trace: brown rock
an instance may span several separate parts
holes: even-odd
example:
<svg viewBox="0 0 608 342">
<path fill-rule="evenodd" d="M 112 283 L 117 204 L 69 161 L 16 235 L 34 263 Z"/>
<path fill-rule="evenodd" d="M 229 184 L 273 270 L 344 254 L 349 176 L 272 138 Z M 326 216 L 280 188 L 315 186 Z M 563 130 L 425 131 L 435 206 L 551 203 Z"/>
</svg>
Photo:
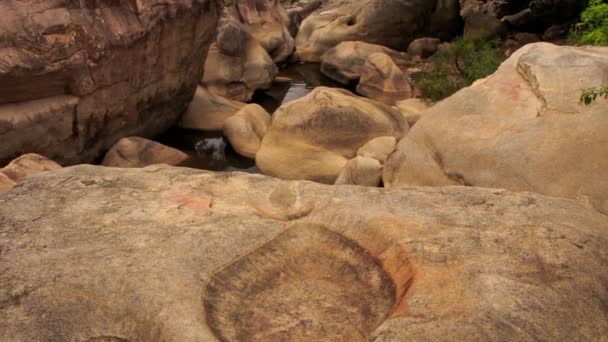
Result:
<svg viewBox="0 0 608 342">
<path fill-rule="evenodd" d="M 396 106 L 408 123 L 411 128 L 420 118 L 424 111 L 431 107 L 433 105 L 425 100 L 418 98 L 412 98 L 396 102 Z"/>
<path fill-rule="evenodd" d="M 0 193 L 10 191 L 16 184 L 15 182 L 11 180 L 8 176 L 3 173 L 0 172 Z"/>
<path fill-rule="evenodd" d="M 298 56 L 302 61 L 311 62 L 319 62 L 323 53 L 342 42 L 349 41 L 362 41 L 386 46 L 396 50 L 405 50 L 411 41 L 417 36 L 430 29 L 421 23 L 430 23 L 438 1 L 418 0 L 396 0 L 388 2 L 383 0 L 342 1 L 334 0 L 325 5 L 303 21 L 296 39 L 296 50 Z M 437 28 L 446 29 L 440 22 L 450 22 L 444 18 L 437 17 Z M 451 14 L 458 21 L 458 11 Z M 458 30 L 450 27 L 448 32 L 454 32 Z"/>
<path fill-rule="evenodd" d="M 367 97 L 393 106 L 397 101 L 411 97 L 413 90 L 406 76 L 393 61 L 390 56 L 382 53 L 375 53 L 370 56 L 363 67 L 360 80 L 357 89 L 357 93 Z"/>
<path fill-rule="evenodd" d="M 271 56 L 274 62 L 279 63 L 286 61 L 293 52 L 295 47 L 295 42 L 289 31 L 290 21 L 289 17 L 287 13 L 280 2 L 275 0 L 235 0 L 234 7 L 235 17 L 240 20 L 251 34 Z"/>
<path fill-rule="evenodd" d="M 380 45 L 356 41 L 350 41 L 341 43 L 325 52 L 322 57 L 321 72 L 326 76 L 340 83 L 347 85 L 358 82 L 360 78 L 366 62 L 373 53 L 383 53 L 391 57 L 396 64 L 403 68 L 409 66 L 410 58 L 406 53 L 399 52 Z"/>
<path fill-rule="evenodd" d="M 0 27 L 0 124 L 0 163 L 9 161 L 25 151 L 41 153 L 64 164 L 91 162 L 121 138 L 130 135 L 152 136 L 158 134 L 174 124 L 187 107 L 198 83 L 209 44 L 214 36 L 220 7 L 218 0 L 174 1 L 104 1 L 98 2 L 70 1 L 4 0 L 0 5 L 3 23 Z"/>
<path fill-rule="evenodd" d="M 407 52 L 411 56 L 416 56 L 422 58 L 427 58 L 435 54 L 438 50 L 441 43 L 441 40 L 437 38 L 420 38 L 413 41 L 409 46 Z"/>
<path fill-rule="evenodd" d="M 383 164 L 390 155 L 391 153 L 395 151 L 397 140 L 392 136 L 387 136 L 385 137 L 379 137 L 371 140 L 360 148 L 357 152 L 357 155 L 361 157 L 372 158 L 377 160 Z"/>
<path fill-rule="evenodd" d="M 382 179 L 382 164 L 376 159 L 367 157 L 357 156 L 346 163 L 342 171 L 334 183 L 336 185 L 355 185 L 375 187 L 380 186 Z"/>
<path fill-rule="evenodd" d="M 29 179 L 9 193 L 0 195 L 0 304 L 0 337 L 7 341 L 205 341 L 246 339 L 253 341 L 440 341 L 463 340 L 519 341 L 531 338 L 546 341 L 600 340 L 608 334 L 605 304 L 608 300 L 608 218 L 574 201 L 526 193 L 468 187 L 384 189 L 349 186 L 326 186 L 309 182 L 288 182 L 257 175 L 206 172 L 179 168 L 114 169 L 79 165 Z"/>
<path fill-rule="evenodd" d="M 247 104 L 240 102 L 228 99 L 213 93 L 204 87 L 199 86 L 191 103 L 187 111 L 181 118 L 178 124 L 182 128 L 206 131 L 218 131 L 222 129 L 226 120 L 235 114 Z"/>
<path fill-rule="evenodd" d="M 108 151 L 101 165 L 109 167 L 134 168 L 138 168 L 157 164 L 178 165 L 187 160 L 190 156 L 178 150 L 153 141 L 138 137 L 131 137 L 127 138 L 123 138 Z"/>
<path fill-rule="evenodd" d="M 435 186 L 454 185 L 468 185 L 505 188 L 516 191 L 532 191 L 553 196 L 582 199 L 604 213 L 608 213 L 608 159 L 605 154 L 608 149 L 608 118 L 605 104 L 602 100 L 588 107 L 580 103 L 580 90 L 605 82 L 608 77 L 608 48 L 596 47 L 561 47 L 545 43 L 527 44 L 503 64 L 495 74 L 437 104 L 425 112 L 406 138 L 399 142 L 398 149 L 384 166 L 384 185 L 392 187 L 419 185 Z"/>
<path fill-rule="evenodd" d="M 322 87 L 318 87 L 306 96 L 283 105 L 274 113 L 271 125 L 263 139 L 261 147 L 256 156 L 256 164 L 263 173 L 285 179 L 307 179 L 332 184 L 336 179 L 348 161 L 356 156 L 357 150 L 375 137 L 392 136 L 400 140 L 407 132 L 409 127 L 398 111 L 381 103 L 356 96 L 346 90 Z"/>
<path fill-rule="evenodd" d="M 223 128 L 223 132 L 236 152 L 243 156 L 254 159 L 257 152 L 259 150 L 262 139 L 271 123 L 271 117 L 264 108 L 256 104 L 248 104 L 233 116 L 227 120 Z"/>
<path fill-rule="evenodd" d="M 25 154 L 9 163 L 6 167 L 0 169 L 0 173 L 3 173 L 15 183 L 20 183 L 28 177 L 44 172 L 61 168 L 61 165 L 43 156 L 36 154 Z"/>
<path fill-rule="evenodd" d="M 247 31 L 245 27 L 226 11 L 225 11 L 218 28 L 218 37 L 215 43 L 211 45 L 205 64 L 205 70 L 202 80 L 202 84 L 215 94 L 235 101 L 246 102 L 250 101 L 256 90 L 270 88 L 278 70 L 271 57 L 260 43 Z"/>
</svg>

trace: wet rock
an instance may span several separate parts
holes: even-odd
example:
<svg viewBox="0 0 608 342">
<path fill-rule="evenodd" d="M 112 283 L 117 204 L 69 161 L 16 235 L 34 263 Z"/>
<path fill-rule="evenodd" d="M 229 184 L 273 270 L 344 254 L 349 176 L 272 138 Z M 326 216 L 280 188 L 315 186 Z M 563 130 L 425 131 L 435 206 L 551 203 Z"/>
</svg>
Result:
<svg viewBox="0 0 608 342">
<path fill-rule="evenodd" d="M 241 109 L 238 113 L 227 120 L 223 128 L 224 134 L 236 152 L 243 156 L 254 159 L 256 154 L 259 149 L 262 139 L 271 123 L 271 117 L 264 108 L 256 104 L 249 104 Z"/>
<path fill-rule="evenodd" d="M 116 169 L 80 165 L 32 177 L 7 194 L 0 195 L 0 284 L 0 323 L 3 338 L 10 341 L 155 341 L 197 341 L 238 340 L 238 336 L 254 341 L 283 340 L 381 341 L 504 340 L 527 340 L 532 334 L 540 340 L 599 340 L 608 334 L 605 304 L 608 300 L 608 248 L 608 218 L 576 202 L 533 194 L 469 187 L 383 189 L 352 186 L 328 186 L 307 182 L 288 182 L 258 175 L 206 172 L 189 169 L 154 166 L 144 169 Z"/>
<path fill-rule="evenodd" d="M 108 151 L 101 165 L 109 167 L 134 168 L 139 168 L 151 165 L 159 164 L 178 165 L 188 159 L 188 155 L 178 150 L 153 141 L 138 137 L 131 137 L 127 138 L 123 138 Z"/>
<path fill-rule="evenodd" d="M 41 155 L 30 153 L 21 156 L 12 161 L 6 166 L 4 168 L 0 168 L 0 173 L 2 173 L 9 177 L 13 182 L 17 183 L 21 182 L 30 176 L 44 172 L 61 168 L 61 165 Z"/>
<path fill-rule="evenodd" d="M 360 148 L 357 152 L 357 156 L 368 158 L 372 158 L 378 160 L 382 165 L 394 150 L 395 151 L 397 140 L 392 136 L 387 136 L 376 138 L 371 140 Z"/>
<path fill-rule="evenodd" d="M 608 159 L 605 154 L 608 149 L 608 118 L 604 101 L 587 106 L 580 103 L 580 90 L 604 83 L 608 76 L 608 47 L 561 47 L 546 43 L 528 44 L 516 52 L 491 76 L 437 104 L 425 112 L 405 139 L 399 142 L 397 150 L 384 167 L 384 185 L 392 187 L 419 185 L 435 186 L 456 185 L 468 185 L 505 188 L 516 191 L 532 191 L 553 196 L 581 199 L 603 213 L 608 213 Z"/>
<path fill-rule="evenodd" d="M 62 1 L 6 0 L 0 4 L 3 24 L 0 30 L 0 139 L 0 163 L 5 163 L 26 151 L 40 153 L 63 164 L 71 164 L 94 161 L 120 138 L 133 135 L 154 136 L 172 126 L 186 109 L 193 95 L 202 72 L 204 59 L 216 29 L 220 5 L 217 0 L 178 1 L 102 1 L 92 2 Z"/>
<path fill-rule="evenodd" d="M 408 132 L 408 125 L 397 110 L 378 102 L 356 96 L 345 90 L 322 87 L 318 87 L 305 97 L 283 105 L 274 113 L 271 125 L 263 139 L 261 147 L 256 156 L 256 164 L 263 173 L 285 179 L 307 179 L 332 184 L 350 159 L 354 158 L 359 148 L 374 138 L 386 136 L 392 136 L 399 140 Z"/>
<path fill-rule="evenodd" d="M 210 92 L 207 88 L 199 86 L 191 103 L 188 109 L 181 118 L 178 124 L 182 128 L 206 131 L 218 131 L 222 129 L 226 120 L 237 113 L 246 104 L 241 102 L 228 99 Z"/>
<path fill-rule="evenodd" d="M 225 10 L 218 28 L 218 37 L 215 43 L 211 45 L 205 64 L 205 70 L 202 80 L 202 85 L 206 86 L 212 93 L 235 101 L 246 102 L 250 101 L 255 91 L 259 89 L 267 89 L 271 87 L 274 77 L 278 74 L 278 69 L 271 57 L 264 48 L 247 30 L 242 24 Z"/>
<path fill-rule="evenodd" d="M 410 57 L 405 53 L 399 52 L 380 45 L 367 43 L 359 41 L 351 41 L 338 44 L 336 47 L 330 49 L 322 55 L 321 71 L 324 75 L 344 85 L 350 85 L 359 81 L 366 62 L 373 53 L 383 53 L 391 57 L 396 64 L 403 68 L 407 67 L 410 63 Z"/>
</svg>

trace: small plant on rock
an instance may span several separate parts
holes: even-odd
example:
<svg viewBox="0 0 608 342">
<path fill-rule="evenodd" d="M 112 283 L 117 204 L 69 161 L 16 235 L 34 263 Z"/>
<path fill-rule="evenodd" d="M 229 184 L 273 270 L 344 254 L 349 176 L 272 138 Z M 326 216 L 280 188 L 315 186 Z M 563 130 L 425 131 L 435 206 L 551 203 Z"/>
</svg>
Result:
<svg viewBox="0 0 608 342">
<path fill-rule="evenodd" d="M 608 86 L 603 86 L 605 87 L 591 88 L 585 89 L 582 91 L 581 100 L 584 104 L 589 105 L 599 98 L 603 97 L 608 99 Z"/>
<path fill-rule="evenodd" d="M 451 95 L 462 88 L 470 85 L 478 79 L 486 77 L 496 71 L 501 61 L 494 42 L 490 42 L 478 40 L 469 40 L 459 39 L 454 41 L 446 48 L 439 51 L 433 58 L 433 63 L 428 71 L 419 73 L 414 76 L 417 86 L 421 91 L 423 96 L 429 98 L 434 101 L 438 101 Z"/>
</svg>

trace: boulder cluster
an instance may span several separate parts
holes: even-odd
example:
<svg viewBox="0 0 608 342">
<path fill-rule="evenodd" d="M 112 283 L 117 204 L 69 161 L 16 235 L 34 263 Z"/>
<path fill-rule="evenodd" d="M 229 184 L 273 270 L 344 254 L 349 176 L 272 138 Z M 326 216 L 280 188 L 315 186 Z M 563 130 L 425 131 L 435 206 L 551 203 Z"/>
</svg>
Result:
<svg viewBox="0 0 608 342">
<path fill-rule="evenodd" d="M 573 0 L 300 0 L 287 5 L 277 0 L 74 1 L 1 0 L 0 13 L 0 341 L 466 341 L 603 341 L 608 335 L 608 115 L 606 99 L 581 104 L 581 90 L 608 84 L 608 47 L 568 47 L 563 39 L 585 3 Z M 461 35 L 466 39 L 501 39 L 503 61 L 498 70 L 436 103 L 424 98 L 415 78 Z M 281 71 L 296 63 L 312 63 L 317 76 L 335 86 L 308 86 L 273 109 L 257 99 L 293 82 Z M 244 158 L 258 174 L 201 171 L 190 168 L 201 155 L 224 162 L 228 152 Z M 160 143 L 168 129 L 207 135 L 188 151 Z"/>
</svg>

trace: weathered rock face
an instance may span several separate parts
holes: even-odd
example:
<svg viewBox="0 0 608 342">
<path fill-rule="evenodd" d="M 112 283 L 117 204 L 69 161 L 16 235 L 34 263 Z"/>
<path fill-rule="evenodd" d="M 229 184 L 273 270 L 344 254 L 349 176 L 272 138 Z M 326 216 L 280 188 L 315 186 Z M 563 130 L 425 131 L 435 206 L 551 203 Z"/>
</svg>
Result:
<svg viewBox="0 0 608 342">
<path fill-rule="evenodd" d="M 399 66 L 405 68 L 410 64 L 410 57 L 405 53 L 399 52 L 380 45 L 367 43 L 358 41 L 350 41 L 341 43 L 325 52 L 322 57 L 321 72 L 326 76 L 344 85 L 349 85 L 358 82 L 360 78 L 366 62 L 371 55 L 375 53 L 383 53 L 387 55 Z"/>
<path fill-rule="evenodd" d="M 374 138 L 385 136 L 392 136 L 400 140 L 407 132 L 409 127 L 399 112 L 395 109 L 381 103 L 356 96 L 345 90 L 322 87 L 318 87 L 305 97 L 288 103 L 282 106 L 274 113 L 271 125 L 263 139 L 260 149 L 256 156 L 256 164 L 263 173 L 285 179 L 306 179 L 332 184 L 342 170 L 348 160 L 355 157 L 358 149 Z"/>
<path fill-rule="evenodd" d="M 115 169 L 79 165 L 30 178 L 8 194 L 0 195 L 0 339 L 8 341 L 163 341 L 268 340 L 388 341 L 497 340 L 597 340 L 608 334 L 608 274 L 608 218 L 573 201 L 499 190 L 466 187 L 396 189 L 392 190 L 347 186 L 328 186 L 307 182 L 286 182 L 262 176 L 210 173 L 178 168 Z"/>
<path fill-rule="evenodd" d="M 254 159 L 256 154 L 259 149 L 262 139 L 271 123 L 271 117 L 264 108 L 256 104 L 249 104 L 241 109 L 237 114 L 227 120 L 223 128 L 223 132 L 236 152 L 243 156 Z"/>
<path fill-rule="evenodd" d="M 363 186 L 376 187 L 380 185 L 382 180 L 382 164 L 376 159 L 368 157 L 357 156 L 346 163 L 343 169 L 334 184 L 339 185 L 358 185 Z"/>
<path fill-rule="evenodd" d="M 10 191 L 14 186 L 29 177 L 40 173 L 61 168 L 61 165 L 43 156 L 35 154 L 26 154 L 12 161 L 6 166 L 4 168 L 0 168 L 0 192 Z"/>
<path fill-rule="evenodd" d="M 293 53 L 295 46 L 295 41 L 289 31 L 290 19 L 286 11 L 278 0 L 235 0 L 233 10 L 234 16 L 240 20 L 252 35 L 268 52 L 276 63 L 284 62 Z"/>
<path fill-rule="evenodd" d="M 352 1 L 331 1 L 316 12 L 303 21 L 296 39 L 296 52 L 301 61 L 318 62 L 324 52 L 344 41 L 363 41 L 386 46 L 390 48 L 402 51 L 407 49 L 409 43 L 417 36 L 429 30 L 431 19 L 439 1 L 417 0 L 395 0 L 391 1 L 375 0 Z M 437 17 L 437 27 L 442 27 L 438 22 L 449 22 L 444 18 Z M 451 15 L 459 21 L 458 10 Z M 448 32 L 458 31 L 458 29 L 450 28 Z"/>
<path fill-rule="evenodd" d="M 122 139 L 118 142 L 108 151 L 103 160 L 102 165 L 112 167 L 135 168 L 158 164 L 177 165 L 187 160 L 190 156 L 178 150 L 153 141 L 138 137 L 129 137 Z"/>
<path fill-rule="evenodd" d="M 406 75 L 393 61 L 390 56 L 383 53 L 376 53 L 371 55 L 363 66 L 360 80 L 357 89 L 357 93 L 369 98 L 379 101 L 386 104 L 393 105 L 400 100 L 408 99 L 412 96 L 413 90 Z"/>
<path fill-rule="evenodd" d="M 250 100 L 257 89 L 266 89 L 271 86 L 274 78 L 278 74 L 278 69 L 270 56 L 264 48 L 246 29 L 246 28 L 227 11 L 225 11 L 218 28 L 218 35 L 215 43 L 211 45 L 208 56 L 205 62 L 205 70 L 202 80 L 202 84 L 215 94 L 237 101 L 246 102 Z"/>
<path fill-rule="evenodd" d="M 608 79 L 608 48 L 586 48 L 560 47 L 545 43 L 525 45 L 504 63 L 494 75 L 461 91 L 424 112 L 407 137 L 399 143 L 398 151 L 393 154 L 385 166 L 384 185 L 395 187 L 409 185 L 468 185 L 504 188 L 519 191 L 531 191 L 554 196 L 585 199 L 598 210 L 608 214 L 608 139 L 608 118 L 605 101 L 601 101 L 587 107 L 579 102 L 581 89 L 606 83 Z"/>
<path fill-rule="evenodd" d="M 190 101 L 200 77 L 206 52 L 215 32 L 220 6 L 217 0 L 171 1 L 152 0 L 143 2 L 113 1 L 91 2 L 77 1 L 27 1 L 5 0 L 0 5 L 3 23 L 0 27 L 0 139 L 0 164 L 27 152 L 38 152 L 63 164 L 92 161 L 122 137 L 132 135 L 150 136 L 160 133 L 175 123 Z"/>
<path fill-rule="evenodd" d="M 396 103 L 396 107 L 401 113 L 408 123 L 411 128 L 420 118 L 426 110 L 432 106 L 432 103 L 420 98 L 410 98 Z"/>
<path fill-rule="evenodd" d="M 180 119 L 178 124 L 180 128 L 208 131 L 218 131 L 222 129 L 227 119 L 234 115 L 247 104 L 231 100 L 215 94 L 204 87 L 199 86 L 188 109 Z"/>
</svg>

